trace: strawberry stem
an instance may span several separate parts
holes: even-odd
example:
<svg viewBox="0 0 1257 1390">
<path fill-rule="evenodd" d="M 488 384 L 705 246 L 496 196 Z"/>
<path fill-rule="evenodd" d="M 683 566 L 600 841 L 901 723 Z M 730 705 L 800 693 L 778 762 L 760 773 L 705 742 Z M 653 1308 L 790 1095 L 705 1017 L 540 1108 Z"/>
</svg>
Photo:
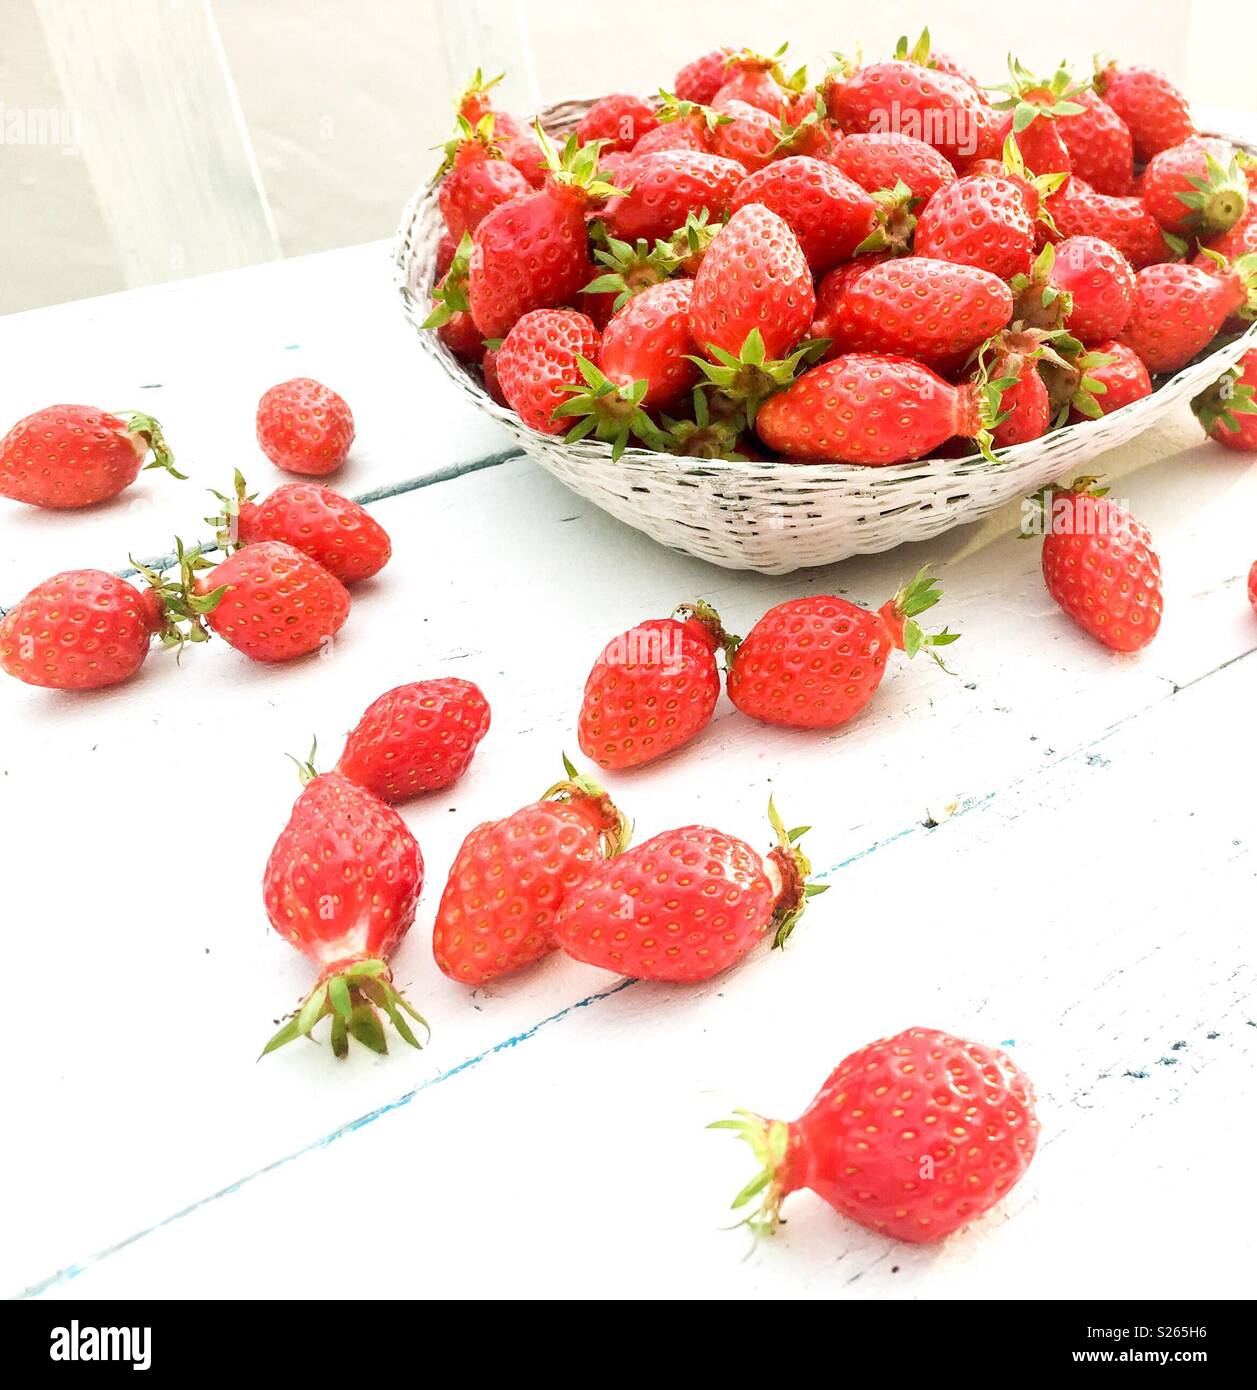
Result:
<svg viewBox="0 0 1257 1390">
<path fill-rule="evenodd" d="M 380 1055 L 388 1053 L 387 1038 L 380 1015 L 381 1011 L 405 1041 L 417 1049 L 423 1049 L 406 1017 L 417 1021 L 429 1036 L 428 1023 L 393 985 L 389 964 L 381 959 L 368 958 L 341 964 L 336 970 L 322 977 L 308 996 L 266 1044 L 260 1056 L 267 1055 L 299 1037 L 311 1037 L 313 1029 L 326 1015 L 331 1017 L 330 1039 L 334 1056 L 341 1060 L 347 1055 L 350 1037 Z"/>
<path fill-rule="evenodd" d="M 144 466 L 145 471 L 156 468 L 164 469 L 177 480 L 186 481 L 187 477 L 174 467 L 174 454 L 158 421 L 153 417 L 141 412 L 120 412 L 118 417 L 126 423 L 128 432 L 145 442 L 153 453 L 153 459 Z"/>
<path fill-rule="evenodd" d="M 565 753 L 562 761 L 567 776 L 546 790 L 540 799 L 564 802 L 585 814 L 601 835 L 604 857 L 611 858 L 623 852 L 631 842 L 633 826 L 611 799 L 602 786 L 589 774 L 579 772 Z"/>
<path fill-rule="evenodd" d="M 767 1119 L 749 1111 L 735 1110 L 734 1117 L 710 1123 L 707 1128 L 734 1131 L 750 1148 L 761 1168 L 731 1202 L 731 1210 L 740 1211 L 758 1197 L 762 1200 L 737 1224 L 747 1228 L 755 1239 L 772 1234 L 780 1223 L 780 1206 L 787 1192 L 786 1177 L 792 1144 L 790 1126 L 784 1121 Z"/>
<path fill-rule="evenodd" d="M 768 811 L 770 823 L 777 837 L 777 844 L 770 850 L 768 858 L 778 869 L 783 883 L 774 906 L 772 924 L 775 929 L 772 945 L 774 949 L 783 947 L 804 913 L 808 899 L 827 891 L 830 885 L 811 882 L 812 864 L 797 843 L 812 827 L 802 826 L 787 830 L 770 796 Z"/>
</svg>

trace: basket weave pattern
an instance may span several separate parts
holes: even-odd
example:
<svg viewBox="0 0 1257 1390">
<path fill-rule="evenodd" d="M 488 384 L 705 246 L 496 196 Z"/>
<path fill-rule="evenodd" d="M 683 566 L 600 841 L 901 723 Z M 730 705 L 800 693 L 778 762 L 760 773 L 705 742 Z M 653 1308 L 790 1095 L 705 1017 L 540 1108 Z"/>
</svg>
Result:
<svg viewBox="0 0 1257 1390">
<path fill-rule="evenodd" d="M 1002 451 L 998 464 L 976 455 L 960 459 L 934 458 L 880 468 L 831 462 L 744 462 L 699 460 L 629 448 L 613 463 L 609 445 L 588 439 L 570 445 L 526 427 L 514 413 L 490 400 L 478 371 L 458 361 L 431 331 L 420 332 L 421 342 L 459 388 L 512 435 L 523 450 L 575 492 L 667 546 L 724 567 L 780 574 L 933 537 L 952 527 L 975 520 L 1090 463 L 1103 452 L 1131 440 L 1158 419 L 1189 401 L 1257 344 L 1256 323 L 1243 336 L 1169 378 L 1153 394 L 1098 420 L 1070 425 L 1043 438 Z M 407 319 L 418 329 L 428 315 L 436 252 L 443 227 L 435 182 L 421 189 L 406 209 L 395 246 L 396 277 Z M 592 102 L 572 99 L 541 111 L 543 128 L 557 137 L 571 132 Z"/>
</svg>

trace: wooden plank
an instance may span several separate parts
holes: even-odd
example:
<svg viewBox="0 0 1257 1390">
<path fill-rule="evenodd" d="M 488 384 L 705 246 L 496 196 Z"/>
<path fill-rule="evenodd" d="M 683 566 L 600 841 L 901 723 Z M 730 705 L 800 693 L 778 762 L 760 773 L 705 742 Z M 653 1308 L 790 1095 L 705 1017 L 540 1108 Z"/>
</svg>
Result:
<svg viewBox="0 0 1257 1390">
<path fill-rule="evenodd" d="M 394 1162 L 412 1164 L 403 1229 L 431 1217 L 430 1190 L 455 1214 L 478 1199 L 479 1159 L 448 1148 L 451 1131 L 481 1136 L 488 1117 L 531 1138 L 506 1190 L 545 1193 L 563 1144 L 612 1185 L 552 1195 L 607 1238 L 581 1258 L 609 1290 L 637 1257 L 638 1210 L 623 1204 L 625 1162 L 648 1170 L 637 1136 L 676 1138 L 678 1162 L 659 1160 L 682 1194 L 669 1206 L 648 1177 L 641 1210 L 660 1212 L 654 1261 L 705 1271 L 705 1242 L 720 1199 L 736 1180 L 737 1157 L 695 1159 L 694 1126 L 732 1102 L 795 1107 L 848 1046 L 922 1017 L 992 1038 L 1043 1036 L 1059 1008 L 1109 983 L 1109 1052 L 1124 1064 L 1152 1046 L 1144 956 L 1160 952 L 1188 999 L 1164 1024 L 1181 1030 L 1202 1007 L 1183 943 L 1184 894 L 1231 893 L 1252 862 L 1218 835 L 1235 823 L 1237 791 L 1216 798 L 1197 770 L 1216 765 L 1250 675 L 1243 660 L 1228 669 L 1223 706 L 1190 703 L 1257 643 L 1241 580 L 1257 471 L 1231 455 L 1195 466 L 1196 499 L 1226 496 L 1206 537 L 1174 496 L 1181 461 L 1145 469 L 1130 488 L 1175 564 L 1164 636 L 1138 660 L 1114 659 L 1073 629 L 1042 593 L 1036 545 L 1006 535 L 967 555 L 963 534 L 815 575 L 772 578 L 718 571 L 660 549 L 580 502 L 523 460 L 377 505 L 398 546 L 393 566 L 358 595 L 332 659 L 273 671 L 211 647 L 87 701 L 7 688 L 23 741 L 3 748 L 0 783 L 14 814 L 4 851 L 32 867 L 49 865 L 49 826 L 82 851 L 72 883 L 58 882 L 58 925 L 19 946 L 19 965 L 59 982 L 56 1026 L 37 990 L 13 1000 L 18 1035 L 39 1040 L 41 1063 L 4 1080 L 9 1111 L 29 1116 L 40 1147 L 9 1154 L 10 1182 L 28 1198 L 12 1216 L 0 1264 L 5 1288 L 36 1286 L 208 1199 L 209 1223 L 190 1215 L 95 1265 L 91 1276 L 139 1290 L 176 1240 L 188 1292 L 219 1231 L 235 1230 L 236 1183 L 271 1164 L 287 1170 L 281 1186 L 266 1184 L 268 1216 L 241 1203 L 260 1233 L 309 1221 L 308 1174 L 327 1175 L 325 1154 L 375 1164 L 376 1134 Z M 949 595 L 938 616 L 964 631 L 951 679 L 931 666 L 897 664 L 872 710 L 841 733 L 817 737 L 759 728 L 723 704 L 707 737 L 683 757 L 611 783 L 644 835 L 687 819 L 710 820 L 759 841 L 770 789 L 789 816 L 814 822 L 812 857 L 837 880 L 786 957 L 757 961 L 708 989 L 672 996 L 560 959 L 471 997 L 434 970 L 426 938 L 447 865 L 468 826 L 524 802 L 551 780 L 593 651 L 620 627 L 702 593 L 738 628 L 775 600 L 824 585 L 876 603 L 927 557 L 942 564 Z M 467 779 L 449 794 L 408 809 L 430 868 L 419 922 L 398 958 L 398 975 L 435 1025 L 429 1051 L 334 1066 L 322 1047 L 253 1063 L 259 1039 L 308 984 L 307 967 L 268 930 L 259 902 L 260 871 L 295 790 L 283 751 L 301 751 L 317 729 L 327 752 L 373 695 L 399 681 L 451 670 L 480 681 L 494 705 L 494 728 Z M 1066 1031 L 1024 1060 L 1055 1104 L 1072 1105 L 1091 1033 Z M 1081 902 L 1130 888 L 1123 911 L 1081 912 L 1034 888 L 1061 858 L 1079 863 Z M 539 1212 L 517 1201 L 513 1219 L 495 1208 L 492 1243 L 507 1270 L 525 1238 L 535 1244 Z M 464 1239 L 444 1213 L 424 1243 L 425 1263 L 459 1285 Z M 48 871 L 19 876 L 14 920 L 45 920 Z M 378 1262 L 373 1288 L 420 1288 L 403 1243 Z M 405 1115 L 434 1113 L 418 1138 L 396 1118 L 357 1123 L 418 1089 Z M 1233 938 L 1223 935 L 1209 968 L 1238 1004 Z M 1078 1174 L 1049 1187 L 1052 1217 L 1081 1198 Z M 971 937 L 983 947 L 979 974 L 955 973 L 956 951 Z M 533 1098 L 560 1148 L 523 1122 L 522 1097 Z M 921 960 L 905 992 L 895 931 L 903 933 L 902 960 Z M 131 816 L 100 821 L 124 787 Z M 859 923 L 884 921 L 876 946 L 859 938 Z M 785 1258 L 781 1288 L 808 1279 Z M 1123 1109 L 1103 1142 L 1128 1134 Z M 1119 760 L 1100 741 L 1130 737 Z M 1024 1262 L 1035 1243 L 1006 1235 Z M 1228 922 L 1213 898 L 1201 921 Z M 76 1138 L 97 1135 L 89 1164 Z M 606 1077 L 579 1070 L 603 1058 Z M 550 1290 L 567 1287 L 547 1263 Z"/>
<path fill-rule="evenodd" d="M 71 0 L 35 0 L 67 107 L 78 114 L 82 149 L 126 282 L 134 287 L 277 259 L 280 248 L 215 21 L 206 0 L 96 0 L 88 6 Z"/>
</svg>

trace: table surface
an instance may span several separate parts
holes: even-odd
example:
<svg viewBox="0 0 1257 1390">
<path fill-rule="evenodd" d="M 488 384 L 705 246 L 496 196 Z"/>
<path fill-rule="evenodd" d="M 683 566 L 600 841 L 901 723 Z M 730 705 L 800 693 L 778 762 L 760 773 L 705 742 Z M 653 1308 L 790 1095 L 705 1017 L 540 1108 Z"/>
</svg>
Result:
<svg viewBox="0 0 1257 1390">
<path fill-rule="evenodd" d="M 451 390 L 403 322 L 380 244 L 0 319 L 6 420 L 58 399 L 149 409 L 164 421 L 191 482 L 148 472 L 122 500 L 87 514 L 56 516 L 0 502 L 0 604 L 12 604 L 32 582 L 75 563 L 117 568 L 204 533 L 205 492 L 239 466 L 259 489 L 279 481 L 252 440 L 254 402 L 275 379 L 309 373 L 340 389 L 356 410 L 359 442 L 338 486 L 363 494 L 394 539 L 395 559 L 378 579 L 356 589 L 353 614 L 329 658 L 262 668 L 221 644 L 151 659 L 139 679 L 112 691 L 73 698 L 4 682 L 0 773 L 9 980 L 0 1292 L 74 1296 L 446 1295 L 860 1297 L 1251 1295 L 1253 1224 L 1234 1196 L 1237 1129 L 1254 1100 L 1253 817 L 1247 776 L 1257 623 L 1245 597 L 1257 486 L 1252 460 L 1205 442 L 1186 412 L 1104 461 L 1115 489 L 1153 529 L 1165 566 L 1166 618 L 1157 642 L 1135 659 L 1111 656 L 1067 622 L 1043 590 L 1037 544 L 1015 538 L 1016 510 L 920 546 L 777 579 L 723 571 L 663 549 L 564 490 Z M 942 574 L 954 677 L 923 660 L 894 662 L 874 705 L 841 731 L 810 735 L 756 726 L 722 700 L 709 731 L 681 756 L 608 783 L 643 837 L 698 820 L 764 843 L 769 792 L 792 822 L 811 822 L 810 855 L 829 884 L 785 949 L 687 991 L 628 981 L 560 957 L 472 994 L 442 977 L 429 955 L 430 924 L 453 852 L 472 824 L 514 810 L 555 779 L 592 655 L 614 632 L 701 595 L 741 631 L 774 601 L 829 591 L 875 605 L 926 560 Z M 397 979 L 433 1024 L 430 1047 L 334 1062 L 326 1045 L 297 1045 L 258 1063 L 259 1045 L 311 983 L 309 965 L 267 927 L 259 886 L 263 864 L 297 790 L 287 754 L 320 735 L 327 765 L 365 704 L 392 684 L 451 672 L 480 682 L 493 704 L 493 728 L 459 786 L 404 808 L 429 867 L 418 921 L 395 959 Z M 739 1106 L 789 1118 L 801 1111 L 834 1064 L 861 1043 L 920 1023 L 1005 1046 L 1037 1084 L 1044 1137 L 1031 1173 L 1000 1207 L 937 1249 L 901 1246 L 846 1223 L 806 1192 L 789 1200 L 783 1231 L 748 1257 L 727 1202 L 752 1172 L 749 1151 L 705 1124 Z M 369 1249 L 349 1273 L 313 1250 L 329 1243 Z"/>
</svg>

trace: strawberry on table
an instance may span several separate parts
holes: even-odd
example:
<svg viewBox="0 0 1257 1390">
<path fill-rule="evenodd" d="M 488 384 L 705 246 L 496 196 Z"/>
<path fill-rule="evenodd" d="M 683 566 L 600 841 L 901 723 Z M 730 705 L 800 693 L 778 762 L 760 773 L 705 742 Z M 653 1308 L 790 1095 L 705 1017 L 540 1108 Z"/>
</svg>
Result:
<svg viewBox="0 0 1257 1390">
<path fill-rule="evenodd" d="M 178 480 L 185 477 L 174 468 L 174 456 L 156 419 L 139 412 L 111 413 L 83 405 L 55 405 L 35 412 L 16 423 L 0 442 L 0 496 L 33 505 L 54 509 L 70 509 L 90 506 L 115 496 L 131 485 L 142 469 L 163 468 Z M 152 461 L 144 463 L 151 451 Z"/>
<path fill-rule="evenodd" d="M 479 825 L 467 835 L 454 861 L 437 912 L 433 935 L 433 955 L 440 970 L 457 982 L 477 987 L 530 964 L 556 949 L 553 929 L 556 916 L 578 887 L 607 860 L 623 851 L 632 833 L 628 822 L 593 778 L 578 773 L 565 758 L 566 777 L 536 801 L 505 818 Z"/>
<path fill-rule="evenodd" d="M 284 471 L 320 477 L 334 472 L 343 464 L 355 436 L 354 416 L 343 398 L 325 385 L 308 378 L 297 378 L 271 387 L 262 397 L 257 408 L 256 431 L 259 446 L 274 465 Z"/>
<path fill-rule="evenodd" d="M 738 1211 L 760 1196 L 760 1205 L 745 1221 L 756 1235 L 772 1233 L 779 1223 L 781 1203 L 793 1192 L 808 1188 L 841 1214 L 876 1233 L 913 1243 L 939 1242 L 996 1205 L 1024 1175 L 1034 1157 L 1039 1129 L 1031 1083 L 1003 1052 L 934 1029 L 914 1028 L 866 1045 L 840 1062 L 801 1118 L 789 1123 L 739 1111 L 735 1119 L 716 1122 L 711 1128 L 734 1130 L 749 1144 L 762 1169 L 732 1203 Z"/>
<path fill-rule="evenodd" d="M 796 728 L 835 728 L 847 722 L 867 705 L 880 686 L 891 650 L 903 650 L 909 658 L 924 649 L 941 665 L 936 648 L 955 642 L 959 636 L 948 631 L 928 635 L 915 620 L 942 597 L 936 581 L 925 568 L 875 613 L 838 596 L 812 595 L 779 604 L 762 616 L 729 657 L 727 685 L 730 700 L 739 710 L 765 723 Z"/>
<path fill-rule="evenodd" d="M 417 681 L 394 688 L 377 698 L 367 709 L 348 736 L 335 771 L 392 805 L 454 784 L 466 771 L 490 724 L 490 708 L 481 690 L 473 683 L 456 677 Z"/>
<path fill-rule="evenodd" d="M 777 842 L 765 857 L 740 839 L 708 826 L 693 825 L 665 832 L 601 865 L 570 892 L 552 927 L 559 946 L 575 959 L 635 978 L 676 983 L 697 983 L 729 969 L 770 936 L 774 947 L 782 946 L 802 915 L 807 897 L 823 891 L 825 885 L 808 883 L 812 867 L 796 843 L 807 827 L 787 831 L 770 801 L 769 814 Z"/>
<path fill-rule="evenodd" d="M 331 1017 L 330 1039 L 335 1057 L 345 1057 L 351 1037 L 377 1053 L 387 1053 L 387 1040 L 378 1009 L 383 1011 L 406 1042 L 421 1047 L 406 1015 L 426 1029 L 426 1023 L 393 985 L 389 961 L 413 922 L 425 871 L 419 846 L 399 815 L 369 792 L 336 773 L 314 776 L 306 785 L 270 855 L 263 879 L 264 906 L 273 929 L 314 962 L 320 973 L 314 989 L 266 1045 L 263 1056 L 302 1036 L 309 1037 L 321 1018 Z"/>
<path fill-rule="evenodd" d="M 1202 427 L 1211 438 L 1233 450 L 1251 452 L 1257 449 L 1257 351 L 1249 351 L 1237 366 L 1230 369 L 1216 382 L 1192 401 L 1192 408 Z"/>
</svg>

